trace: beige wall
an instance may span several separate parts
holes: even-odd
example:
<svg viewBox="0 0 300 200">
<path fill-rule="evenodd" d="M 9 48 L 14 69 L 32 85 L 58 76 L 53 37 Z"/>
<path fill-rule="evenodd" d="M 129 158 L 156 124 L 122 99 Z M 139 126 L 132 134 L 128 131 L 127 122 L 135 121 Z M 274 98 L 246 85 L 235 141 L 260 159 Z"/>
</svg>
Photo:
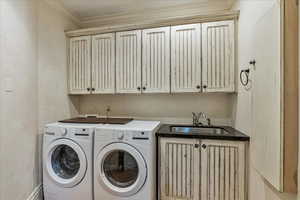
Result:
<svg viewBox="0 0 300 200">
<path fill-rule="evenodd" d="M 2 162 L 0 168 L 0 177 L 1 186 L 0 194 L 1 200 L 25 200 L 38 183 L 35 157 L 36 153 L 37 139 L 38 105 L 37 74 L 37 0 L 0 0 L 0 13 L 1 47 L 0 72 L 1 88 L 0 99 L 1 103 L 0 108 L 0 148 L 1 146 L 0 159 Z M 8 92 L 6 89 L 12 89 Z"/>
<path fill-rule="evenodd" d="M 80 107 L 79 109 L 81 114 L 96 114 L 105 115 L 106 106 L 111 106 L 111 116 L 129 116 L 137 118 L 150 119 L 157 119 L 166 122 L 191 123 L 192 117 L 192 112 L 198 112 L 202 111 L 208 114 L 212 119 L 212 124 L 231 124 L 231 119 L 232 101 L 233 95 L 229 94 L 174 94 L 170 95 L 166 94 L 154 94 L 150 95 L 93 95 L 80 97 Z"/>
<path fill-rule="evenodd" d="M 64 33 L 64 30 L 73 29 L 78 27 L 75 23 L 57 8 L 54 5 L 46 3 L 44 0 L 39 3 L 38 15 L 39 13 L 38 22 L 38 74 L 39 104 L 38 108 L 39 114 L 39 133 L 42 133 L 44 125 L 51 122 L 70 117 L 72 115 L 77 115 L 77 112 L 74 106 L 78 101 L 76 97 L 68 97 L 67 86 L 67 39 Z"/>
<path fill-rule="evenodd" d="M 66 76 L 67 55 L 66 52 L 66 39 L 63 30 L 78 27 L 65 14 L 41 0 L 0 0 L 0 44 L 1 49 L 0 56 L 0 133 L 0 200 L 25 200 L 31 193 L 41 182 L 40 158 L 41 150 L 41 135 L 44 124 L 53 121 L 76 114 L 73 104 L 76 104 L 76 98 L 69 99 L 67 95 Z"/>
<path fill-rule="evenodd" d="M 258 51 L 255 48 L 255 44 L 252 44 L 254 33 L 253 35 L 254 31 L 258 31 L 256 28 L 256 24 L 264 15 L 267 12 L 273 7 L 276 0 L 253 0 L 249 1 L 245 0 L 239 0 L 233 9 L 240 9 L 241 13 L 239 24 L 239 53 L 238 57 L 240 69 L 249 67 L 248 62 L 253 58 L 252 56 L 254 51 Z M 263 179 L 255 169 L 251 160 L 253 160 L 251 157 L 250 161 L 249 168 L 249 180 L 249 200 L 294 200 L 298 196 L 290 194 L 282 194 L 278 192 L 269 184 Z M 235 100 L 235 105 L 233 111 L 233 116 L 234 124 L 236 128 L 243 131 L 249 135 L 252 136 L 251 129 L 251 90 L 249 91 L 245 90 L 243 87 L 239 86 L 239 92 Z M 250 147 L 250 157 L 254 156 L 251 150 L 251 144 Z"/>
</svg>

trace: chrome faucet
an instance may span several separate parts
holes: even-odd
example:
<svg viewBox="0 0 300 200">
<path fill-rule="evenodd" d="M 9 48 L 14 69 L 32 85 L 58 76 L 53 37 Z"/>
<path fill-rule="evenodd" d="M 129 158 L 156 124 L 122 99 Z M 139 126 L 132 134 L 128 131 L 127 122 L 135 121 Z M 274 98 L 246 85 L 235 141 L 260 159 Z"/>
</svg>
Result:
<svg viewBox="0 0 300 200">
<path fill-rule="evenodd" d="M 211 126 L 211 119 L 204 113 L 203 112 L 197 113 L 192 112 L 193 120 L 193 126 Z M 206 122 L 206 124 L 204 124 L 201 122 L 200 121 L 202 117 Z"/>
</svg>

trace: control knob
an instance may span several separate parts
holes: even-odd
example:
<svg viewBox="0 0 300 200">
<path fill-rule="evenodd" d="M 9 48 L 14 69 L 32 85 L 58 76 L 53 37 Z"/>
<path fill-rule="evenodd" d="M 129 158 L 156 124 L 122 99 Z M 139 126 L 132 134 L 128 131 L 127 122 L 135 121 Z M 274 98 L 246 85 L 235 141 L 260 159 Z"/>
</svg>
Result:
<svg viewBox="0 0 300 200">
<path fill-rule="evenodd" d="M 61 128 L 61 130 L 62 136 L 66 136 L 67 134 L 67 129 L 65 128 Z"/>
</svg>

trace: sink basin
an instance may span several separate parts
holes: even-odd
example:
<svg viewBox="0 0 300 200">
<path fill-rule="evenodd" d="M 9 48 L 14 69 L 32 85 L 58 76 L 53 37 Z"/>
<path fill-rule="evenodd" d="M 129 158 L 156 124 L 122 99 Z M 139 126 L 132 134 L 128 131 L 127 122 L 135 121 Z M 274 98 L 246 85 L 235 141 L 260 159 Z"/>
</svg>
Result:
<svg viewBox="0 0 300 200">
<path fill-rule="evenodd" d="M 230 134 L 227 131 L 222 128 L 214 127 L 202 127 L 184 126 L 175 126 L 171 127 L 171 129 L 172 132 L 187 133 L 193 133 L 206 134 L 223 135 Z"/>
</svg>

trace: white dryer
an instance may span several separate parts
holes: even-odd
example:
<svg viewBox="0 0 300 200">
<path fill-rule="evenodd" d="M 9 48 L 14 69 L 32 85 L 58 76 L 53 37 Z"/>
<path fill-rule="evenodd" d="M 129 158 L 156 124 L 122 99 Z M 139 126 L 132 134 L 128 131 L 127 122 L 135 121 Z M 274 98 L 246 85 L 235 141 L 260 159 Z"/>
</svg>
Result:
<svg viewBox="0 0 300 200">
<path fill-rule="evenodd" d="M 134 120 L 125 125 L 100 125 L 96 128 L 94 144 L 94 196 L 95 200 L 156 200 L 156 144 L 155 133 L 159 127 L 160 122 L 154 121 L 140 121 Z"/>
<path fill-rule="evenodd" d="M 93 183 L 92 168 L 93 162 L 93 138 L 96 124 L 72 124 L 54 123 L 52 124 L 46 125 L 45 129 L 43 145 L 43 183 L 45 200 L 93 200 L 93 193 L 92 189 Z"/>
</svg>

